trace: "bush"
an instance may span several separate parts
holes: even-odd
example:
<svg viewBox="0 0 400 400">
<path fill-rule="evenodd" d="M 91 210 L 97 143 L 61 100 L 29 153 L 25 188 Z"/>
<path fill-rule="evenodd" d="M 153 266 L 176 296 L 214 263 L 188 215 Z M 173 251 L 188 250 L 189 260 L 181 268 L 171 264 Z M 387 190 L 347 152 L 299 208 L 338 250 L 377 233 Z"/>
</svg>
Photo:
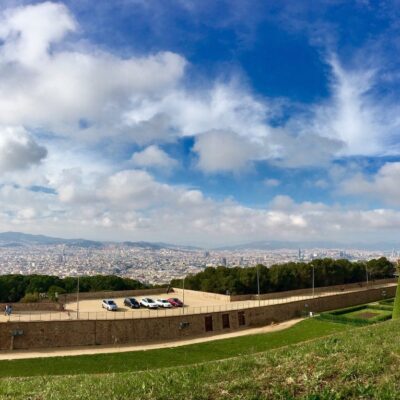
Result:
<svg viewBox="0 0 400 400">
<path fill-rule="evenodd" d="M 24 303 L 29 303 L 38 302 L 39 300 L 39 294 L 37 293 L 27 293 L 20 301 Z"/>
</svg>

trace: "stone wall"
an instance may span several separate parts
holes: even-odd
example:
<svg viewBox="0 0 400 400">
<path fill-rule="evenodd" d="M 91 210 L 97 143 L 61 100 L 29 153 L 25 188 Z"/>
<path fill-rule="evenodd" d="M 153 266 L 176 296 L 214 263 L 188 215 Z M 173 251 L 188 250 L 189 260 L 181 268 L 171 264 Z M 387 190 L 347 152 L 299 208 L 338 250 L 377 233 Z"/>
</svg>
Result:
<svg viewBox="0 0 400 400">
<path fill-rule="evenodd" d="M 129 343 L 135 343 L 165 341 L 196 337 L 233 331 L 251 326 L 265 325 L 274 322 L 280 322 L 294 318 L 301 315 L 305 311 L 321 312 L 376 301 L 382 299 L 382 289 L 370 289 L 357 292 L 344 293 L 307 300 L 261 307 L 254 307 L 245 309 L 201 314 L 126 320 L 61 321 L 11 322 L 0 323 L 0 349 L 5 350 L 12 348 L 17 349 L 27 349 L 78 346 L 101 345 L 115 345 Z M 212 332 L 206 332 L 205 321 L 207 317 L 211 318 L 213 327 Z M 395 295 L 396 286 L 385 288 L 387 298 Z M 224 314 L 229 316 L 229 328 L 223 328 L 222 318 Z M 239 326 L 239 314 L 244 315 L 244 324 Z"/>
<path fill-rule="evenodd" d="M 214 293 L 197 291 L 189 290 L 185 289 L 185 293 L 188 294 L 193 294 L 197 297 L 200 297 L 205 300 L 209 299 L 210 300 L 217 300 L 221 302 L 227 303 L 231 301 L 230 296 Z M 178 295 L 182 300 L 183 296 L 183 289 L 179 288 L 173 288 L 174 293 Z"/>
<path fill-rule="evenodd" d="M 316 287 L 314 290 L 315 294 L 317 295 L 322 292 L 335 292 L 339 290 L 343 290 L 344 292 L 349 290 L 369 287 L 372 288 L 377 285 L 381 285 L 393 283 L 397 282 L 396 277 L 391 279 L 384 279 L 372 281 L 369 282 L 368 287 L 365 281 L 363 282 L 348 284 L 339 285 L 323 287 Z M 312 288 L 305 288 L 307 289 L 292 290 L 288 291 L 268 293 L 259 295 L 260 300 L 264 300 L 280 298 L 299 296 L 308 296 L 312 295 Z M 230 302 L 239 301 L 254 300 L 258 300 L 258 295 L 254 294 L 249 294 L 245 295 L 230 295 Z"/>
</svg>

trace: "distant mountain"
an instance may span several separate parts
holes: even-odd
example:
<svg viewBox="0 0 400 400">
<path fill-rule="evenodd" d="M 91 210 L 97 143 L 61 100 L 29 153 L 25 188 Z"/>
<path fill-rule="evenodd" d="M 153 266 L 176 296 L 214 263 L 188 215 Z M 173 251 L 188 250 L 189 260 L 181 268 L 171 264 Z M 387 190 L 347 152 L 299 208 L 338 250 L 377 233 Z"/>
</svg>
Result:
<svg viewBox="0 0 400 400">
<path fill-rule="evenodd" d="M 363 243 L 342 243 L 322 241 L 309 242 L 301 241 L 258 241 L 256 242 L 252 242 L 236 245 L 219 247 L 214 249 L 215 250 L 268 250 L 291 249 L 341 249 L 345 250 L 352 249 L 358 249 L 382 251 L 400 250 L 400 243 L 396 242 Z"/>
<path fill-rule="evenodd" d="M 53 237 L 42 235 L 35 235 L 18 232 L 4 232 L 0 234 L 0 247 L 13 247 L 47 245 L 64 245 L 68 247 L 95 248 L 102 248 L 111 244 L 115 245 L 115 242 L 105 242 L 82 239 L 66 239 Z M 118 244 L 122 246 L 129 247 L 143 248 L 157 250 L 161 249 L 182 250 L 190 251 L 195 250 L 199 250 L 199 248 L 188 246 L 183 246 L 158 242 L 159 243 L 146 242 L 142 241 L 136 242 L 126 241 Z"/>
<path fill-rule="evenodd" d="M 19 232 L 5 232 L 0 234 L 0 246 L 5 247 L 29 246 L 36 245 L 64 245 L 74 247 L 78 247 L 97 248 L 102 247 L 105 245 L 101 242 L 82 239 L 66 239 L 51 237 L 43 235 L 37 235 L 27 234 Z"/>
<path fill-rule="evenodd" d="M 152 243 L 154 242 L 148 242 L 142 241 L 136 242 L 126 241 L 121 243 L 121 245 L 128 247 L 143 248 L 157 250 L 161 249 L 182 250 L 191 251 L 196 250 L 200 250 L 200 248 L 192 246 L 188 246 L 171 244 L 167 243 L 159 242 Z"/>
</svg>

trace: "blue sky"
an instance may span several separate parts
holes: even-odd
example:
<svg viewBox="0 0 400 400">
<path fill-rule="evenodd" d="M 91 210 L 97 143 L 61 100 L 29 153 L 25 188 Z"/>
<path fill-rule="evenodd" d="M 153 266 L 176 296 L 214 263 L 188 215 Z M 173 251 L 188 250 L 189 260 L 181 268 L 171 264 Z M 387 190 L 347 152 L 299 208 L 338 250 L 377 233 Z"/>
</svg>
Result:
<svg viewBox="0 0 400 400">
<path fill-rule="evenodd" d="M 0 229 L 97 239 L 169 241 L 209 246 L 256 240 L 284 240 L 379 241 L 396 237 L 400 220 L 400 160 L 398 88 L 400 80 L 398 6 L 397 1 L 330 1 L 318 2 L 216 0 L 211 1 L 159 0 L 135 0 L 97 1 L 33 2 L 0 0 L 0 207 Z"/>
</svg>

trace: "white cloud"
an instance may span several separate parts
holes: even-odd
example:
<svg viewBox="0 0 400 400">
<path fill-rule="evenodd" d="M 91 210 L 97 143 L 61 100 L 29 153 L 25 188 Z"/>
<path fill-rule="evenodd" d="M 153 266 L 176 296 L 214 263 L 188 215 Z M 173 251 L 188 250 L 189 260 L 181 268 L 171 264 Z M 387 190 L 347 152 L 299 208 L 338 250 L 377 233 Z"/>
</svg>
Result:
<svg viewBox="0 0 400 400">
<path fill-rule="evenodd" d="M 157 146 L 156 145 L 152 145 L 139 152 L 134 153 L 131 158 L 131 162 L 134 166 L 139 167 L 149 168 L 164 169 L 169 170 L 177 166 L 177 161 L 169 156 L 169 155 Z"/>
<path fill-rule="evenodd" d="M 336 56 L 332 55 L 328 61 L 332 71 L 331 84 L 331 97 L 326 101 L 315 105 L 309 114 L 302 120 L 295 121 L 302 132 L 315 134 L 341 142 L 344 146 L 340 148 L 333 148 L 332 154 L 341 156 L 356 155 L 378 155 L 392 153 L 398 153 L 399 149 L 390 145 L 395 137 L 400 126 L 400 121 L 398 117 L 399 108 L 396 101 L 392 101 L 376 91 L 380 76 L 378 67 L 364 65 L 345 69 Z"/>
<path fill-rule="evenodd" d="M 339 193 L 350 195 L 365 196 L 393 206 L 400 206 L 400 162 L 392 162 L 390 163 L 385 163 L 376 173 L 371 176 L 366 176 L 361 173 L 357 173 L 349 178 L 343 180 L 339 185 Z"/>
<path fill-rule="evenodd" d="M 259 150 L 257 145 L 233 132 L 227 131 L 210 131 L 196 137 L 196 142 L 192 150 L 198 154 L 198 160 L 197 165 L 202 171 L 210 173 L 216 172 L 239 171 L 245 168 L 250 160 L 255 159 Z"/>
<path fill-rule="evenodd" d="M 269 178 L 264 180 L 264 184 L 269 187 L 277 187 L 281 185 L 281 181 L 277 179 L 271 178 Z"/>
<path fill-rule="evenodd" d="M 159 94 L 172 87 L 182 78 L 186 62 L 184 58 L 174 53 L 162 52 L 141 57 L 122 58 L 78 43 L 74 45 L 67 41 L 67 34 L 77 30 L 76 23 L 66 7 L 60 4 L 46 2 L 35 5 L 15 8 L 4 12 L 0 19 L 0 37 L 3 41 L 0 51 L 0 123 L 45 128 L 58 135 L 73 135 L 80 139 L 119 134 L 126 131 L 127 127 L 123 127 L 122 116 L 132 105 L 131 101 L 139 96 L 150 96 L 155 93 Z M 86 129 L 79 129 L 80 121 L 85 121 Z"/>
<path fill-rule="evenodd" d="M 47 151 L 45 147 L 39 145 L 25 129 L 21 127 L 0 127 L 0 173 L 18 170 L 25 169 L 32 165 L 40 163 L 47 155 Z"/>
</svg>

